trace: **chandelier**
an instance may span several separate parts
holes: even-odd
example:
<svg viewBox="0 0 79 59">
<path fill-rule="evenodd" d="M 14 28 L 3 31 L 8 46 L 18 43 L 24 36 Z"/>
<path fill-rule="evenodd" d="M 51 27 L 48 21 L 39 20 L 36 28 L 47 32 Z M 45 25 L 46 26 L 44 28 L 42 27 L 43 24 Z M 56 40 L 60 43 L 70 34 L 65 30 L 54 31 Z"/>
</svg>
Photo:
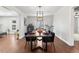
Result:
<svg viewBox="0 0 79 59">
<path fill-rule="evenodd" d="M 42 6 L 38 6 L 37 15 L 37 20 L 43 20 L 43 10 Z"/>
</svg>

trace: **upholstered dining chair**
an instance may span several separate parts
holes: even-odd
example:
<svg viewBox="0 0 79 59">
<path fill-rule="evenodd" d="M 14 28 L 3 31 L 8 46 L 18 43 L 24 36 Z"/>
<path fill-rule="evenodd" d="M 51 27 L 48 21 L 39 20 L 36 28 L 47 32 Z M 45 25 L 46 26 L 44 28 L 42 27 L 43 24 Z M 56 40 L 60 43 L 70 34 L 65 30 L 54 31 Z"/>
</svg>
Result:
<svg viewBox="0 0 79 59">
<path fill-rule="evenodd" d="M 25 37 L 26 42 L 25 47 L 25 49 L 27 45 L 28 48 L 29 50 L 30 39 L 32 38 L 26 37 L 26 35 L 29 33 L 25 33 Z"/>
<path fill-rule="evenodd" d="M 51 43 L 51 48 L 53 44 L 54 50 L 55 53 L 55 48 L 54 41 L 55 33 L 51 32 L 49 33 L 53 36 L 51 37 L 42 37 L 42 42 L 46 44 L 46 45 L 45 47 L 43 43 L 43 49 L 44 47 L 43 51 L 44 49 L 47 53 L 47 43 Z"/>
<path fill-rule="evenodd" d="M 25 33 L 25 38 L 26 40 L 25 49 L 27 44 L 29 46 L 30 44 L 31 47 L 31 51 L 32 49 L 32 48 L 36 46 L 36 37 L 26 37 L 27 34 L 29 34 L 29 33 Z M 29 47 L 28 46 L 28 48 L 29 48 Z"/>
<path fill-rule="evenodd" d="M 36 37 L 31 37 L 32 43 L 32 45 L 31 50 L 36 47 L 37 43 L 36 39 L 38 38 Z"/>
</svg>

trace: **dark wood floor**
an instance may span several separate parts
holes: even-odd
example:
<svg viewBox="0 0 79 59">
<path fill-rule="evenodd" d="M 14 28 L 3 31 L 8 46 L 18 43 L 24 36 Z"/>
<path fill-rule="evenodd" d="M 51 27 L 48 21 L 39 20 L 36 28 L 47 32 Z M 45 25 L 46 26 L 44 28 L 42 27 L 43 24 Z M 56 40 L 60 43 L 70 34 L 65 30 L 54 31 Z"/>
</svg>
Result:
<svg viewBox="0 0 79 59">
<path fill-rule="evenodd" d="M 25 49 L 25 43 L 26 43 L 25 39 L 23 39 L 17 40 L 15 35 L 4 35 L 4 36 L 0 38 L 0 52 L 2 53 L 6 52 L 4 53 L 31 53 L 30 49 L 28 49 L 28 45 L 27 44 Z M 55 46 L 56 50 L 55 53 L 78 53 L 79 51 L 79 42 L 75 42 L 75 46 L 71 47 L 66 44 L 56 37 L 55 36 L 55 40 L 54 44 L 55 42 Z M 48 46 L 48 53 L 53 53 L 54 51 L 53 52 L 53 47 L 51 47 L 50 43 Z M 43 51 L 39 49 L 38 49 L 35 51 L 34 52 L 38 53 L 42 53 Z"/>
</svg>

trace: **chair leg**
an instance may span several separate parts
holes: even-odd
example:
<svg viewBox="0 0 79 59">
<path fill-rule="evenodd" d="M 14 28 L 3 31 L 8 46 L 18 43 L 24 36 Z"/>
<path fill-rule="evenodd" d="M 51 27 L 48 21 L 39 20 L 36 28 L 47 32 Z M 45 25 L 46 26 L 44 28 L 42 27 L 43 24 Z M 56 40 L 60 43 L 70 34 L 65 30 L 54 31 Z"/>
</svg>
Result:
<svg viewBox="0 0 79 59">
<path fill-rule="evenodd" d="M 25 43 L 25 47 L 26 49 L 27 42 Z"/>
<path fill-rule="evenodd" d="M 35 48 L 37 44 L 37 39 L 35 42 Z"/>
<path fill-rule="evenodd" d="M 32 42 L 33 46 L 32 44 L 34 50 L 35 45 L 35 41 Z"/>
<path fill-rule="evenodd" d="M 45 51 L 45 44 L 46 43 L 42 42 L 43 51 Z"/>
<path fill-rule="evenodd" d="M 43 51 L 46 52 L 47 52 L 48 48 L 47 50 L 47 46 L 46 43 L 41 44 L 43 45 L 42 48 L 43 46 Z"/>
<path fill-rule="evenodd" d="M 45 48 L 46 53 L 48 50 L 48 45 L 46 41 L 45 45 L 46 43 Z"/>
<path fill-rule="evenodd" d="M 52 48 L 52 43 L 50 41 L 51 49 L 51 53 L 53 49 Z"/>
<path fill-rule="evenodd" d="M 56 52 L 55 46 L 53 42 L 54 52 Z"/>
<path fill-rule="evenodd" d="M 27 46 L 28 52 L 30 48 L 30 46 L 29 48 L 30 42 L 26 42 L 25 45 L 25 50 Z"/>
</svg>

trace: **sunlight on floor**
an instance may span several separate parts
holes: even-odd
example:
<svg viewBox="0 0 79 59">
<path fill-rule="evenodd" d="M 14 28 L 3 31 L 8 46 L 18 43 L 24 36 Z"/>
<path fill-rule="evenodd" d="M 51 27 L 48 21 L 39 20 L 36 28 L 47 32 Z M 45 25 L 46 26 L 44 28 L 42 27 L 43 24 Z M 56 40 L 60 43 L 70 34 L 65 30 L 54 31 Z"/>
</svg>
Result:
<svg viewBox="0 0 79 59">
<path fill-rule="evenodd" d="M 11 38 L 11 42 L 12 46 L 18 47 L 17 46 L 17 41 L 16 36 L 12 36 Z"/>
</svg>

